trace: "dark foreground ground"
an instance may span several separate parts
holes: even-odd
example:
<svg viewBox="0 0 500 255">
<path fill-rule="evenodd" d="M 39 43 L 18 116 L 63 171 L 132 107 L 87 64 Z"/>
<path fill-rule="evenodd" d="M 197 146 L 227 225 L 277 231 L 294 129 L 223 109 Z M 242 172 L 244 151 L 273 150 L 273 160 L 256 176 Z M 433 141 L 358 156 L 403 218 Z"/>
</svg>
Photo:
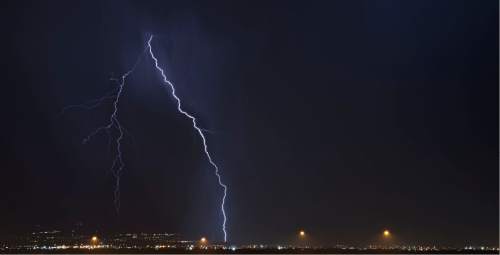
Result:
<svg viewBox="0 0 500 255">
<path fill-rule="evenodd" d="M 356 250 L 344 249 L 273 249 L 251 249 L 225 250 L 220 249 L 214 250 L 208 250 L 196 249 L 192 250 L 180 249 L 76 249 L 54 250 L 30 250 L 9 249 L 5 250 L 0 250 L 0 253 L 21 254 L 27 254 L 31 253 L 42 254 L 498 254 L 498 251 L 464 250 L 451 250 L 429 251 L 416 251 L 398 250 L 394 249 L 390 250 L 377 250 L 373 249 L 367 250 L 360 249 Z"/>
</svg>

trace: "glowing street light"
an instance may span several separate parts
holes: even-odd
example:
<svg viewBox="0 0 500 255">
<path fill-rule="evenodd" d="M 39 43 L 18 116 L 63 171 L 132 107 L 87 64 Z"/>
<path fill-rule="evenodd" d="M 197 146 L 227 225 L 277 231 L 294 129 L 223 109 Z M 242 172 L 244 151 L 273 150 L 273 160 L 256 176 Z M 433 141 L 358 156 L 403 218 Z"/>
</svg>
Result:
<svg viewBox="0 0 500 255">
<path fill-rule="evenodd" d="M 386 229 L 385 231 L 384 229 L 383 236 L 387 238 L 390 237 L 391 234 L 389 230 Z"/>
<path fill-rule="evenodd" d="M 98 241 L 98 237 L 96 236 L 92 236 L 90 242 L 91 242 L 91 246 L 90 248 L 92 249 L 96 247 L 97 247 Z"/>
<path fill-rule="evenodd" d="M 201 243 L 206 243 L 207 241 L 208 240 L 204 237 L 203 236 L 200 240 Z"/>
<path fill-rule="evenodd" d="M 305 231 L 303 230 L 302 229 L 299 233 L 300 238 L 301 237 L 305 237 Z"/>
</svg>

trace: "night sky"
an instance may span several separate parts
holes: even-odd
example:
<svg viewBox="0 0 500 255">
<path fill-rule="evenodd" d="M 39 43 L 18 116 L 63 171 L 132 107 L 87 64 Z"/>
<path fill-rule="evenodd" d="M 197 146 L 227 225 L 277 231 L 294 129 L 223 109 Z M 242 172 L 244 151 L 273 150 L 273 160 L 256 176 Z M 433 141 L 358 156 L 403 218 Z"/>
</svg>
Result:
<svg viewBox="0 0 500 255">
<path fill-rule="evenodd" d="M 61 114 L 62 107 L 94 99 L 115 88 L 111 80 L 131 68 L 150 34 L 156 35 L 153 45 L 157 57 L 176 87 L 186 109 L 194 114 L 206 130 L 209 146 L 229 188 L 227 205 L 229 238 L 234 243 L 290 242 L 302 227 L 318 243 L 374 244 L 384 227 L 391 230 L 398 242 L 415 244 L 474 245 L 499 245 L 498 68 L 498 1 L 419 0 L 405 1 L 109 1 L 16 1 L 3 8 L 3 57 L 0 182 L 0 234 L 24 233 L 35 228 L 70 228 L 77 222 L 99 232 L 177 232 L 188 238 L 222 239 L 219 205 L 222 192 L 201 149 L 201 141 L 193 130 L 190 121 L 176 111 L 175 101 L 163 86 L 150 58 L 145 58 L 127 81 L 118 116 L 130 134 L 124 140 L 125 169 L 122 178 L 121 210 L 118 216 L 113 207 L 113 180 L 110 170 L 114 150 L 103 133 L 82 146 L 82 139 L 100 125 L 106 124 L 112 107 L 110 102 L 92 111 L 74 110 Z"/>
</svg>

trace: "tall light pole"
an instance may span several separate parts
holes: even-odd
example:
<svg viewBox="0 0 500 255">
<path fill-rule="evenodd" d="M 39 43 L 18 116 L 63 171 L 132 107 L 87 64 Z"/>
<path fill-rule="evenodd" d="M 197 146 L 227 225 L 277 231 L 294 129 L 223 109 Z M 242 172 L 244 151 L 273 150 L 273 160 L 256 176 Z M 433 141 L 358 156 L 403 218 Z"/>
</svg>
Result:
<svg viewBox="0 0 500 255">
<path fill-rule="evenodd" d="M 91 240 L 91 247 L 95 248 L 98 243 L 99 240 L 97 236 L 92 236 L 90 242 Z"/>
<path fill-rule="evenodd" d="M 199 241 L 200 248 L 202 248 L 207 245 L 208 241 L 205 237 L 201 237 Z"/>
</svg>

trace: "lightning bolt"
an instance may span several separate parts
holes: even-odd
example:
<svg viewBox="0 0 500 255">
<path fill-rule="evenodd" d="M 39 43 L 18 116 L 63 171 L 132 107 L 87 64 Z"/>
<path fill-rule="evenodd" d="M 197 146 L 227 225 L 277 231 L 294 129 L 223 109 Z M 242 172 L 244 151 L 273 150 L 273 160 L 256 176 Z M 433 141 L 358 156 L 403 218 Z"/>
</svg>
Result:
<svg viewBox="0 0 500 255">
<path fill-rule="evenodd" d="M 106 100 L 112 100 L 113 110 L 109 118 L 109 122 L 105 125 L 99 127 L 84 138 L 82 143 L 86 145 L 93 137 L 102 132 L 106 132 L 111 142 L 112 131 L 117 130 L 118 134 L 115 140 L 116 148 L 115 156 L 110 170 L 115 179 L 114 192 L 114 203 L 117 214 L 119 213 L 120 205 L 120 180 L 121 174 L 125 166 L 123 158 L 122 147 L 122 140 L 127 132 L 118 119 L 119 102 L 124 90 L 126 79 L 137 67 L 147 51 L 154 62 L 154 66 L 161 75 L 163 83 L 170 88 L 171 93 L 177 104 L 177 111 L 190 119 L 193 127 L 200 137 L 203 144 L 203 150 L 211 166 L 212 166 L 219 185 L 223 190 L 223 195 L 220 207 L 223 217 L 222 229 L 224 237 L 224 242 L 227 242 L 227 232 L 226 228 L 227 218 L 225 210 L 225 203 L 228 189 L 226 184 L 222 183 L 222 178 L 219 172 L 219 168 L 212 158 L 209 152 L 206 138 L 203 131 L 210 132 L 198 126 L 197 120 L 194 116 L 182 109 L 181 101 L 177 94 L 174 86 L 172 82 L 168 80 L 164 71 L 159 65 L 158 61 L 153 52 L 151 43 L 153 39 L 152 34 L 147 41 L 147 45 L 144 50 L 139 56 L 131 69 L 126 72 L 118 79 L 114 79 L 118 84 L 117 88 L 100 98 L 92 100 L 79 105 L 70 105 L 64 108 L 61 113 L 62 114 L 71 109 L 84 109 L 88 110 L 96 108 L 102 105 Z"/>
<path fill-rule="evenodd" d="M 203 143 L 203 149 L 206 156 L 209 162 L 215 170 L 214 172 L 217 178 L 219 184 L 223 189 L 223 195 L 221 205 L 221 211 L 223 216 L 223 220 L 222 229 L 224 236 L 224 242 L 227 242 L 227 235 L 226 226 L 227 218 L 225 210 L 225 203 L 228 187 L 222 181 L 221 176 L 219 172 L 219 167 L 215 163 L 212 158 L 208 150 L 207 142 L 204 134 L 202 129 L 198 125 L 197 120 L 194 116 L 182 109 L 181 104 L 180 98 L 176 95 L 176 91 L 174 86 L 172 82 L 168 80 L 166 75 L 163 69 L 159 66 L 158 61 L 153 52 L 151 43 L 154 35 L 151 35 L 147 43 L 147 48 L 152 59 L 153 59 L 155 67 L 162 76 L 162 81 L 171 89 L 171 94 L 174 98 L 177 104 L 177 110 L 182 114 L 191 120 L 193 127 L 199 135 Z"/>
<path fill-rule="evenodd" d="M 100 98 L 88 101 L 88 102 L 78 105 L 71 105 L 63 108 L 61 114 L 64 114 L 68 110 L 76 108 L 90 110 L 98 107 L 103 104 L 107 100 L 112 100 L 113 110 L 110 116 L 108 124 L 99 127 L 92 132 L 83 139 L 82 143 L 87 144 L 93 137 L 102 132 L 106 132 L 110 140 L 114 129 L 119 133 L 115 140 L 116 148 L 115 156 L 110 169 L 115 181 L 113 194 L 114 196 L 114 204 L 116 212 L 119 213 L 120 207 L 120 179 L 122 171 L 125 166 L 123 159 L 122 147 L 122 143 L 126 130 L 120 122 L 118 118 L 118 108 L 120 99 L 123 93 L 127 77 L 134 71 L 141 60 L 146 50 L 145 48 L 144 50 L 139 56 L 131 69 L 126 72 L 118 79 L 111 79 L 118 83 L 117 88 L 108 93 L 104 96 Z"/>
</svg>

